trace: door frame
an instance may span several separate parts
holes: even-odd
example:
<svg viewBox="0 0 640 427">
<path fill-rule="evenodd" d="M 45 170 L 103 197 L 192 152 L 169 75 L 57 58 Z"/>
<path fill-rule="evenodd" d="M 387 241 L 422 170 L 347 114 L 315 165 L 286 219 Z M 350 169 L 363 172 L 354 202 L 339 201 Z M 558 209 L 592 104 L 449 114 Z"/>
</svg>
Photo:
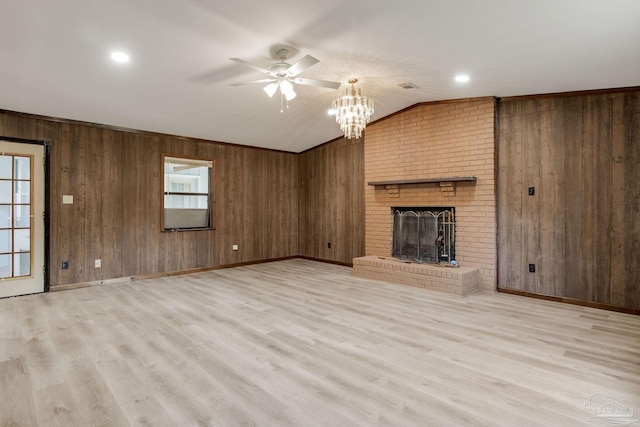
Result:
<svg viewBox="0 0 640 427">
<path fill-rule="evenodd" d="M 44 292 L 49 292 L 50 288 L 50 218 L 50 193 L 49 189 L 50 171 L 50 149 L 52 141 L 48 139 L 38 140 L 12 137 L 0 135 L 0 140 L 15 143 L 20 143 L 44 146 L 44 232 L 44 273 L 43 277 L 44 283 Z"/>
</svg>

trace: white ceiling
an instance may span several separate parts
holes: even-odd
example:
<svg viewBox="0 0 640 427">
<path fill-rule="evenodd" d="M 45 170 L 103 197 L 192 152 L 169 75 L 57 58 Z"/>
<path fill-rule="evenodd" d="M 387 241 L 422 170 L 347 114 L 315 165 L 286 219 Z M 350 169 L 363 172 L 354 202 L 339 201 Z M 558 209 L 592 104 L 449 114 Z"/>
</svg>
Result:
<svg viewBox="0 0 640 427">
<path fill-rule="evenodd" d="M 299 152 L 340 136 L 339 128 L 327 113 L 331 101 L 342 91 L 297 85 L 298 96 L 282 114 L 278 96 L 268 99 L 260 84 L 234 87 L 231 83 L 263 78 L 263 74 L 228 59 L 234 56 L 267 68 L 272 62 L 276 46 L 289 46 L 295 54 L 287 61 L 292 64 L 308 53 L 321 61 L 299 75 L 303 77 L 344 82 L 356 76 L 368 95 L 375 99 L 374 120 L 420 102 L 483 96 L 505 96 L 633 86 L 640 86 L 640 0 L 397 0 L 283 0 L 261 1 L 168 0 L 5 0 L 0 10 L 0 109 L 30 113 L 239 144 Z M 116 64 L 109 58 L 112 50 L 126 51 L 132 58 L 129 64 Z M 458 73 L 468 73 L 472 81 L 461 85 L 452 79 Z M 399 83 L 414 82 L 420 89 L 405 90 Z"/>
</svg>

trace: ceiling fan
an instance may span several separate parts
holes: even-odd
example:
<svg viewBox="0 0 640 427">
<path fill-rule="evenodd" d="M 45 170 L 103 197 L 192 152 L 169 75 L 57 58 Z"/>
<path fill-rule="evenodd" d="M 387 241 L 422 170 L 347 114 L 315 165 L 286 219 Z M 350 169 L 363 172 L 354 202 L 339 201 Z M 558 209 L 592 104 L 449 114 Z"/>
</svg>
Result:
<svg viewBox="0 0 640 427">
<path fill-rule="evenodd" d="M 281 113 L 282 111 L 283 98 L 286 99 L 288 109 L 288 101 L 294 99 L 297 95 L 293 88 L 293 83 L 297 84 L 324 87 L 334 89 L 340 88 L 340 83 L 330 81 L 296 77 L 303 71 L 319 62 L 319 60 L 309 55 L 307 55 L 299 61 L 292 65 L 286 62 L 289 54 L 289 49 L 282 48 L 277 51 L 276 55 L 281 61 L 271 65 L 268 69 L 250 63 L 238 58 L 230 58 L 231 61 L 246 65 L 269 76 L 269 78 L 231 84 L 233 86 L 240 86 L 250 84 L 268 83 L 263 89 L 268 96 L 272 97 L 279 88 L 281 95 Z"/>
</svg>

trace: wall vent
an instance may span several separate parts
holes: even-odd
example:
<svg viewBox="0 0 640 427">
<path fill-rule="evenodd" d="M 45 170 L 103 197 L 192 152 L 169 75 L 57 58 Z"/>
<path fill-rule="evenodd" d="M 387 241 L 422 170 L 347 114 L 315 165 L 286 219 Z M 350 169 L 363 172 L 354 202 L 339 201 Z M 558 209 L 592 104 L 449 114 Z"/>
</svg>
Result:
<svg viewBox="0 0 640 427">
<path fill-rule="evenodd" d="M 405 89 L 418 89 L 419 87 L 419 86 L 412 82 L 402 82 L 404 83 L 399 83 L 399 86 Z"/>
</svg>

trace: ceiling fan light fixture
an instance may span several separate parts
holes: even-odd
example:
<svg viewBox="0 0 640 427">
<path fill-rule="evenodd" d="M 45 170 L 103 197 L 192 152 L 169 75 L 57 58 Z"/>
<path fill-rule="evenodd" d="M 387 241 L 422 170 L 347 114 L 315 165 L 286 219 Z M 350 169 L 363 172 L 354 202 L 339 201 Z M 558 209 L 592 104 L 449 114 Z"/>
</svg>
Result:
<svg viewBox="0 0 640 427">
<path fill-rule="evenodd" d="M 264 87 L 263 89 L 267 95 L 271 98 L 272 98 L 278 88 L 278 83 L 274 83 L 271 83 Z"/>
<path fill-rule="evenodd" d="M 287 101 L 294 99 L 297 95 L 293 88 L 293 85 L 287 80 L 282 80 L 280 83 L 280 90 L 285 97 Z"/>
<path fill-rule="evenodd" d="M 369 122 L 374 111 L 374 101 L 364 95 L 364 91 L 360 88 L 356 89 L 354 85 L 358 80 L 354 78 L 349 80 L 351 87 L 345 88 L 344 95 L 332 101 L 332 107 L 336 120 L 344 134 L 345 138 L 351 139 L 354 138 L 360 138 L 364 129 Z"/>
</svg>

